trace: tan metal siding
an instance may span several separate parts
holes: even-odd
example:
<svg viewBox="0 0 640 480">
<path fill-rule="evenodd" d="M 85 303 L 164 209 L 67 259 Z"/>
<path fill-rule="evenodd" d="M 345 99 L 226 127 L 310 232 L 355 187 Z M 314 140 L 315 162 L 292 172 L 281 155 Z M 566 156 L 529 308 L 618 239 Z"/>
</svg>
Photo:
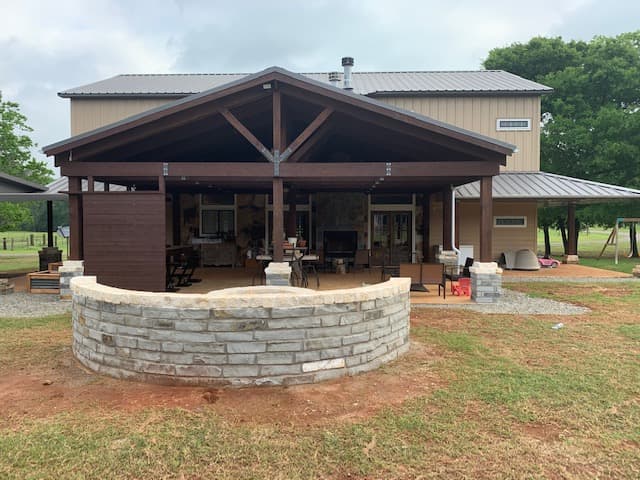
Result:
<svg viewBox="0 0 640 480">
<path fill-rule="evenodd" d="M 74 136 L 103 126 L 139 113 L 155 108 L 173 101 L 172 99 L 143 98 L 121 99 L 79 99 L 75 98 L 71 100 L 71 135 Z"/>
<path fill-rule="evenodd" d="M 448 97 L 392 97 L 376 98 L 386 103 L 414 112 L 516 145 L 520 150 L 507 159 L 507 166 L 502 169 L 508 171 L 538 171 L 540 167 L 540 149 L 539 145 L 540 131 L 540 96 L 488 96 L 484 97 L 458 96 Z M 496 131 L 496 122 L 497 118 L 531 118 L 532 131 Z"/>
<path fill-rule="evenodd" d="M 493 235 L 492 258 L 497 259 L 504 250 L 512 250 L 529 249 L 537 253 L 537 203 L 511 202 L 494 202 L 493 216 L 523 215 L 527 216 L 527 226 L 523 228 L 493 228 Z M 480 207 L 478 202 L 459 202 L 457 209 L 459 234 L 458 232 L 459 245 L 474 245 L 474 254 L 479 254 L 479 231 Z"/>
</svg>

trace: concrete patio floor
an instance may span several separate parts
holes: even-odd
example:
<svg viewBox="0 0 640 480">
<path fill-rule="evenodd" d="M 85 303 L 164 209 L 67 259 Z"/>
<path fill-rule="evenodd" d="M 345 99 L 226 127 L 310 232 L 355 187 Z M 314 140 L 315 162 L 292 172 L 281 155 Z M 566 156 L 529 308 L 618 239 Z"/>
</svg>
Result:
<svg viewBox="0 0 640 480">
<path fill-rule="evenodd" d="M 202 293 L 227 288 L 249 286 L 254 282 L 260 284 L 256 268 L 205 267 L 197 269 L 194 277 L 203 280 L 188 287 L 181 287 L 178 293 Z M 536 271 L 528 271 L 504 270 L 503 283 L 513 280 L 522 281 L 547 278 L 556 280 L 563 279 L 569 280 L 573 279 L 596 278 L 611 279 L 632 277 L 630 274 L 579 265 L 568 265 L 562 264 L 557 268 L 549 268 Z M 380 282 L 380 270 L 362 270 L 343 274 L 319 272 L 320 285 L 319 290 L 347 289 Z M 411 292 L 411 304 L 452 304 L 471 303 L 470 297 L 451 295 L 450 283 L 447 281 L 447 297 L 439 296 L 437 286 L 428 285 L 429 292 Z M 15 292 L 23 292 L 27 290 L 26 276 L 13 277 L 11 282 L 15 284 Z M 309 288 L 316 289 L 315 277 L 311 276 L 309 280 Z"/>
</svg>

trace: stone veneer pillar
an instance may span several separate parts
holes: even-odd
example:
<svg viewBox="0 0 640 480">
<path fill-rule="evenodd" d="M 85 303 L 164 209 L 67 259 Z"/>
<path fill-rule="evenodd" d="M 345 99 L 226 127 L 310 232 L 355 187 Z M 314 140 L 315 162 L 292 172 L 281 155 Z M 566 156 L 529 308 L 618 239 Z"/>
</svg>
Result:
<svg viewBox="0 0 640 480">
<path fill-rule="evenodd" d="M 271 262 L 265 270 L 266 285 L 279 286 L 290 286 L 291 266 L 287 263 Z"/>
<path fill-rule="evenodd" d="M 473 266 L 469 268 L 471 275 L 471 299 L 477 303 L 495 303 L 501 295 L 502 271 L 498 266 L 496 262 L 474 262 Z"/>
<path fill-rule="evenodd" d="M 70 288 L 70 282 L 72 278 L 84 275 L 84 269 L 83 260 L 66 260 L 61 267 L 59 267 L 58 271 L 60 275 L 60 299 L 69 300 L 72 298 L 72 292 Z"/>
</svg>

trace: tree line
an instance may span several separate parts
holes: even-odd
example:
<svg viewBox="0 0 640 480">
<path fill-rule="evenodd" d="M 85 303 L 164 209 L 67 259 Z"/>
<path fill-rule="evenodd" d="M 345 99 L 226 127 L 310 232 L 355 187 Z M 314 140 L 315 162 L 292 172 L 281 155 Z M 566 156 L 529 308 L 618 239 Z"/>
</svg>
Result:
<svg viewBox="0 0 640 480">
<path fill-rule="evenodd" d="M 596 36 L 590 41 L 565 41 L 560 37 L 553 38 L 535 37 L 529 41 L 491 50 L 483 65 L 487 69 L 505 70 L 553 88 L 553 93 L 542 96 L 541 113 L 541 169 L 547 172 L 633 188 L 640 189 L 640 30 L 612 37 Z M 577 226 L 594 225 L 613 226 L 617 217 L 640 217 L 640 203 L 629 201 L 578 207 L 576 217 Z M 542 208 L 539 213 L 539 224 L 547 235 L 550 226 L 561 229 L 566 249 L 566 208 Z M 630 239 L 636 257 L 638 252 L 634 225 L 630 229 Z"/>
</svg>

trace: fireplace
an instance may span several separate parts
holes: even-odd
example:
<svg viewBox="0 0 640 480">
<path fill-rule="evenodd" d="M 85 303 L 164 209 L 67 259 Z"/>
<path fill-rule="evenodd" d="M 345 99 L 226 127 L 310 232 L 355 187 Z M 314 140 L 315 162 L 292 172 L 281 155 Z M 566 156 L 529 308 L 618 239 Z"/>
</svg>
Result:
<svg viewBox="0 0 640 480">
<path fill-rule="evenodd" d="M 337 258 L 354 258 L 357 247 L 357 231 L 325 231 L 323 239 L 323 248 L 326 259 Z"/>
</svg>

